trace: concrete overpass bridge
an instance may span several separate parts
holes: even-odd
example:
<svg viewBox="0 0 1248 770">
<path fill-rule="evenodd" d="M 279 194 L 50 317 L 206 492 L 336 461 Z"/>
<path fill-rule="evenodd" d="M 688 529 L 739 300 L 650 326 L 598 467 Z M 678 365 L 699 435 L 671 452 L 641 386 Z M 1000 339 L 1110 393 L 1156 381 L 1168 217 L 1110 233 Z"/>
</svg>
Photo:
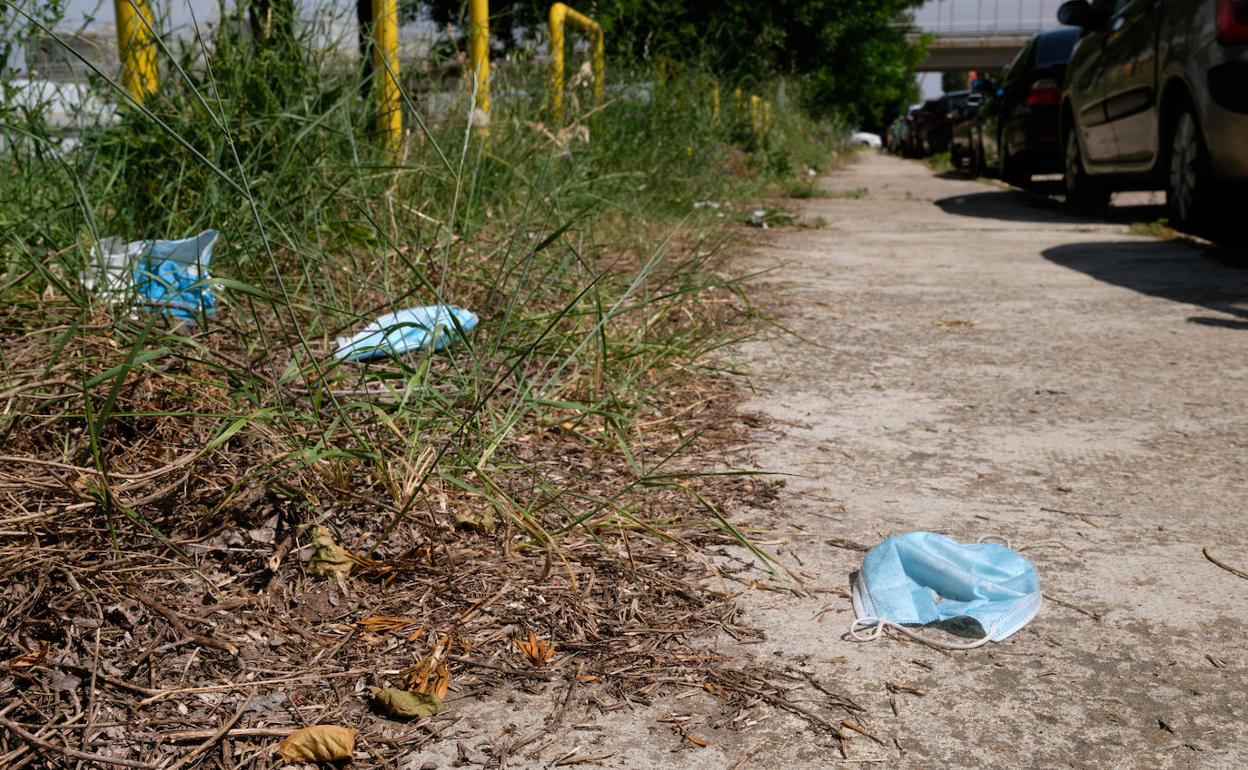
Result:
<svg viewBox="0 0 1248 770">
<path fill-rule="evenodd" d="M 968 71 L 1000 68 L 1008 63 L 1036 32 L 1057 28 L 1056 10 L 1062 0 L 930 0 L 912 13 L 913 38 L 930 35 L 927 58 L 917 69 L 922 72 Z"/>
</svg>

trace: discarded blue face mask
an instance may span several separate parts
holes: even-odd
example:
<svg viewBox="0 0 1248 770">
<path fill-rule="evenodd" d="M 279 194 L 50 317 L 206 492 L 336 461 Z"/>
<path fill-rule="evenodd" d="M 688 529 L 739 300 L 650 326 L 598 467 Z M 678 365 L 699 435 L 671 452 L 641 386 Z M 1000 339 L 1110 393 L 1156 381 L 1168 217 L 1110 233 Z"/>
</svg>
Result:
<svg viewBox="0 0 1248 770">
<path fill-rule="evenodd" d="M 215 314 L 216 299 L 208 271 L 213 247 L 219 236 L 216 230 L 207 230 L 196 236 L 179 240 L 153 240 L 126 242 L 115 236 L 100 240 L 93 247 L 88 266 L 81 274 L 82 284 L 97 296 L 113 304 L 121 302 L 138 304 L 149 310 L 168 313 L 183 320 L 192 321 L 200 314 Z"/>
<path fill-rule="evenodd" d="M 460 332 L 466 333 L 478 325 L 478 318 L 472 311 L 452 306 L 439 305 L 406 309 L 383 315 L 353 336 L 337 338 L 334 356 L 340 360 L 361 361 L 423 349 L 441 350 L 460 337 Z"/>
<path fill-rule="evenodd" d="M 952 649 L 972 649 L 991 641 L 998 642 L 1014 634 L 1034 618 L 1042 606 L 1042 596 L 1035 567 L 1029 560 L 1003 544 L 993 543 L 962 544 L 946 536 L 928 532 L 915 532 L 889 537 L 868 551 L 854 582 L 852 596 L 856 619 L 850 627 L 850 638 L 861 641 L 878 639 L 886 625 L 917 639 L 921 636 L 908 626 L 923 626 L 943 621 L 968 618 L 978 622 L 984 637 L 969 643 L 948 643 L 921 637 L 926 642 Z"/>
<path fill-rule="evenodd" d="M 135 264 L 133 272 L 135 288 L 142 303 L 153 310 L 167 312 L 177 318 L 192 321 L 200 314 L 215 315 L 216 298 L 209 280 L 208 269 L 213 247 L 219 236 L 216 230 L 208 230 L 187 239 L 153 241 Z"/>
</svg>

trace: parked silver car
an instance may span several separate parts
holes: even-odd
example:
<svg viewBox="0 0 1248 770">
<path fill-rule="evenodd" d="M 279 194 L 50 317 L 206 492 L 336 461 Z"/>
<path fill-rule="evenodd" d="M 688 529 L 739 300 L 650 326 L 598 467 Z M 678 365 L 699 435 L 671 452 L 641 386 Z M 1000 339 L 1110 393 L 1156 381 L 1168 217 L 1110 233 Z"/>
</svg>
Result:
<svg viewBox="0 0 1248 770">
<path fill-rule="evenodd" d="M 1075 0 L 1059 7 L 1058 20 L 1082 30 L 1067 70 L 1062 130 L 1068 200 L 1075 206 L 1104 205 L 1114 190 L 1166 188 L 1171 221 L 1185 227 L 1209 219 L 1230 194 L 1241 197 L 1248 182 L 1248 0 Z"/>
</svg>

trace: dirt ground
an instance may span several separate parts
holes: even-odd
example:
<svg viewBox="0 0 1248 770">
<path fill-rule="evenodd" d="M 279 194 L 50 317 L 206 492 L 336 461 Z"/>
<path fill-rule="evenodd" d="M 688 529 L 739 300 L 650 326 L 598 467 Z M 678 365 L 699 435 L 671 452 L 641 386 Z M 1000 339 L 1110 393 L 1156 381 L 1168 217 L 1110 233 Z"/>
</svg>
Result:
<svg viewBox="0 0 1248 770">
<path fill-rule="evenodd" d="M 803 577 L 812 597 L 755 589 L 744 594 L 745 620 L 768 634 L 758 645 L 712 642 L 717 650 L 817 676 L 867 709 L 860 722 L 879 742 L 854 735 L 844 759 L 832 740 L 792 716 L 760 705 L 728 725 L 714 698 L 695 688 L 606 713 L 574 697 L 537 754 L 515 755 L 509 766 L 817 768 L 869 763 L 892 767 L 1238 768 L 1248 766 L 1248 651 L 1248 580 L 1210 563 L 1201 547 L 1231 566 L 1248 569 L 1243 452 L 1248 439 L 1248 275 L 1229 250 L 1133 235 L 1126 224 L 1073 218 L 1049 203 L 1010 190 L 934 173 L 921 165 L 870 153 L 821 182 L 829 196 L 801 203 L 802 221 L 822 226 L 777 231 L 741 263 L 742 270 L 769 269 L 757 290 L 785 330 L 739 351 L 754 375 L 755 394 L 743 407 L 760 425 L 730 459 L 734 467 L 790 473 L 777 507 L 751 515 L 756 538 Z M 852 616 L 847 581 L 863 557 L 854 547 L 920 528 L 966 540 L 1002 536 L 1036 562 L 1047 601 L 1038 618 L 1013 638 L 977 651 L 947 653 L 895 638 L 860 644 L 844 638 Z M 412 770 L 472 761 L 479 748 L 531 730 L 561 706 L 560 692 L 539 690 L 462 704 L 453 740 L 407 761 Z M 1115 222 L 1160 216 L 1155 207 L 1119 212 Z M 803 699 L 814 709 L 821 695 L 808 689 Z"/>
</svg>

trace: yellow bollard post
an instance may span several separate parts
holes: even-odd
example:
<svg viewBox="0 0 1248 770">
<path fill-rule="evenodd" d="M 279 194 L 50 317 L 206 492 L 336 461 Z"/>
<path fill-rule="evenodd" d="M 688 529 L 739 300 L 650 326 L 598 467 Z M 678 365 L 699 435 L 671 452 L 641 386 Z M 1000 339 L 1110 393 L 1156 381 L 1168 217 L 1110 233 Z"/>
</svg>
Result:
<svg viewBox="0 0 1248 770">
<path fill-rule="evenodd" d="M 713 122 L 718 123 L 720 116 L 720 86 L 718 80 L 712 80 L 711 95 L 711 104 L 712 118 Z"/>
<path fill-rule="evenodd" d="M 488 0 L 470 0 L 470 57 L 476 80 L 476 96 L 475 105 L 488 121 L 490 110 L 489 55 L 489 15 Z"/>
<path fill-rule="evenodd" d="M 377 91 L 377 127 L 390 151 L 397 154 L 401 148 L 403 131 L 401 101 L 400 66 L 398 52 L 398 21 L 396 0 L 373 0 L 373 40 L 374 74 Z"/>
<path fill-rule="evenodd" d="M 591 59 L 594 78 L 594 99 L 600 102 L 604 94 L 605 76 L 605 44 L 602 30 L 598 23 L 560 2 L 552 3 L 549 14 L 550 38 L 550 53 L 552 64 L 550 89 L 552 111 L 556 120 L 561 120 L 563 110 L 564 78 L 564 48 L 565 38 L 564 29 L 568 21 L 592 36 L 593 51 Z"/>
<path fill-rule="evenodd" d="M 733 120 L 738 123 L 742 118 L 743 100 L 743 93 L 741 88 L 735 88 L 733 92 L 733 101 L 734 115 Z"/>
<path fill-rule="evenodd" d="M 600 104 L 603 100 L 605 88 L 605 44 L 603 31 L 596 22 L 586 19 L 593 31 L 595 40 L 591 66 L 594 74 L 594 86 L 593 91 L 596 104 Z"/>
<path fill-rule="evenodd" d="M 142 103 L 146 96 L 154 92 L 157 86 L 156 49 L 152 34 L 152 14 L 145 0 L 115 0 L 115 10 L 119 51 L 122 64 L 122 84 L 136 102 Z"/>
<path fill-rule="evenodd" d="M 761 98 L 757 95 L 752 94 L 750 97 L 750 116 L 752 129 L 755 134 L 761 134 Z"/>
<path fill-rule="evenodd" d="M 564 49 L 564 23 L 568 9 L 566 5 L 557 2 L 552 5 L 549 12 L 550 42 L 550 55 L 552 64 L 550 88 L 551 98 L 551 109 L 556 120 L 561 119 L 563 107 Z"/>
</svg>

